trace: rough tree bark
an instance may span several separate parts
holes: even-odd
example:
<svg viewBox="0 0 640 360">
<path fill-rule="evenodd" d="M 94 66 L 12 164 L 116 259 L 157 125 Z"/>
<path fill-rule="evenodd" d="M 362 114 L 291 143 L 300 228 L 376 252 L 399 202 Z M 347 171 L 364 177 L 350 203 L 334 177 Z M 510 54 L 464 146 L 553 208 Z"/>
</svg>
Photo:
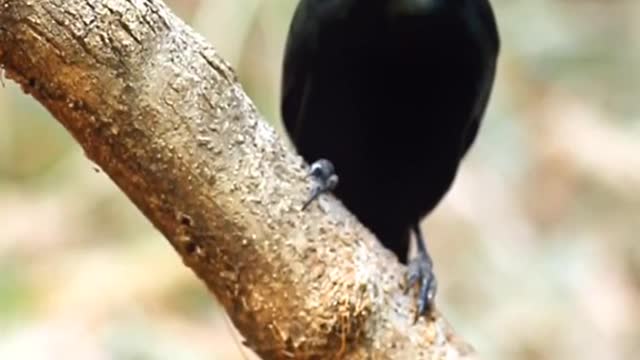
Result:
<svg viewBox="0 0 640 360">
<path fill-rule="evenodd" d="M 247 345 L 263 358 L 454 359 L 470 356 L 470 347 L 458 339 L 441 316 L 412 325 L 414 300 L 401 289 L 405 270 L 334 198 L 326 197 L 303 213 L 300 209 L 308 190 L 304 162 L 287 148 L 272 128 L 262 120 L 241 88 L 232 69 L 209 44 L 177 18 L 158 0 L 0 0 L 0 65 L 9 77 L 46 107 L 83 147 L 87 156 L 100 166 L 165 236 L 186 263 L 203 281 L 225 308 L 236 327 L 245 336 Z"/>
</svg>

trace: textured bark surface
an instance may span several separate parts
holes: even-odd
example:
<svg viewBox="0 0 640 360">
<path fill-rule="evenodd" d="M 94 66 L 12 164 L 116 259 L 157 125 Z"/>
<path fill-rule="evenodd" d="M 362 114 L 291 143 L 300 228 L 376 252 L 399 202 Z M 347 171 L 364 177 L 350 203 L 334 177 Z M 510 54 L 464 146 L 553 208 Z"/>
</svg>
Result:
<svg viewBox="0 0 640 360">
<path fill-rule="evenodd" d="M 442 316 L 413 325 L 414 298 L 402 294 L 404 268 L 334 199 L 326 196 L 304 213 L 299 210 L 309 190 L 303 161 L 288 149 L 275 132 L 260 116 L 238 83 L 233 70 L 203 38 L 193 32 L 158 0 L 0 0 L 0 64 L 8 78 L 17 82 L 51 112 L 81 144 L 89 158 L 100 166 L 164 235 L 191 269 L 201 278 L 220 301 L 251 348 L 264 358 L 455 359 L 469 355 L 471 347 L 458 340 Z M 155 281 L 152 268 L 148 280 Z"/>
</svg>

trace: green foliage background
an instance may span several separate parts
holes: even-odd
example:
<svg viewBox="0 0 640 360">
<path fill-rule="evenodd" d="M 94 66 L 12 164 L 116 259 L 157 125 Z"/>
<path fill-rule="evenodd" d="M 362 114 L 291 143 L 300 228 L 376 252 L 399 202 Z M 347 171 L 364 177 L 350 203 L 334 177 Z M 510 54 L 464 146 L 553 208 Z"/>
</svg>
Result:
<svg viewBox="0 0 640 360">
<path fill-rule="evenodd" d="M 503 40 L 498 79 L 484 127 L 450 194 L 425 224 L 440 283 L 439 305 L 463 336 L 472 342 L 485 359 L 640 359 L 640 101 L 640 2 L 632 0 L 582 1 L 558 0 L 493 0 Z M 243 355 L 220 309 L 162 238 L 114 186 L 109 179 L 84 157 L 79 147 L 39 104 L 6 81 L 0 92 L 0 359 L 243 359 Z M 283 43 L 295 0 L 176 0 L 168 2 L 181 17 L 205 35 L 237 69 L 243 84 L 267 119 L 280 129 L 278 106 L 280 67 Z"/>
</svg>

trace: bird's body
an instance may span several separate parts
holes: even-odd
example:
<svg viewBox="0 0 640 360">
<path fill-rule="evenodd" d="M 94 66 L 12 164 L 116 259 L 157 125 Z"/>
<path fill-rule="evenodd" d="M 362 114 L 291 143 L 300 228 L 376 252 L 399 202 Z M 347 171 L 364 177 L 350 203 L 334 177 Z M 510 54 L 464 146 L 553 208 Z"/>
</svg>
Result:
<svg viewBox="0 0 640 360">
<path fill-rule="evenodd" d="M 291 25 L 285 53 L 281 107 L 284 124 L 298 151 L 308 162 L 324 157 L 333 163 L 341 181 L 333 193 L 402 261 L 406 261 L 410 230 L 439 203 L 455 178 L 459 163 L 475 139 L 493 84 L 499 41 L 493 13 L 487 0 L 300 0 Z"/>
</svg>

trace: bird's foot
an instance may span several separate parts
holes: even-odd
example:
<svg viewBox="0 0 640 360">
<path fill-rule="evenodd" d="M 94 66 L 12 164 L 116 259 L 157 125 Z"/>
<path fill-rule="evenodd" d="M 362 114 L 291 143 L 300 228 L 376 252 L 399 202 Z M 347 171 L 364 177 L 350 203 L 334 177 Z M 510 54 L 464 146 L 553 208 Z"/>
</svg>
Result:
<svg viewBox="0 0 640 360">
<path fill-rule="evenodd" d="M 433 263 L 429 255 L 425 252 L 418 252 L 418 256 L 412 259 L 409 264 L 407 275 L 407 286 L 405 290 L 405 293 L 418 284 L 417 310 L 415 315 L 414 322 L 415 324 L 420 316 L 424 316 L 428 314 L 433 310 L 435 297 L 437 289 L 437 280 L 433 271 Z"/>
<path fill-rule="evenodd" d="M 308 199 L 303 205 L 302 210 L 304 210 L 315 200 L 322 194 L 332 191 L 338 185 L 338 176 L 336 175 L 334 165 L 329 160 L 323 159 L 319 159 L 312 164 L 310 168 L 309 175 L 314 181 L 311 193 Z"/>
</svg>

